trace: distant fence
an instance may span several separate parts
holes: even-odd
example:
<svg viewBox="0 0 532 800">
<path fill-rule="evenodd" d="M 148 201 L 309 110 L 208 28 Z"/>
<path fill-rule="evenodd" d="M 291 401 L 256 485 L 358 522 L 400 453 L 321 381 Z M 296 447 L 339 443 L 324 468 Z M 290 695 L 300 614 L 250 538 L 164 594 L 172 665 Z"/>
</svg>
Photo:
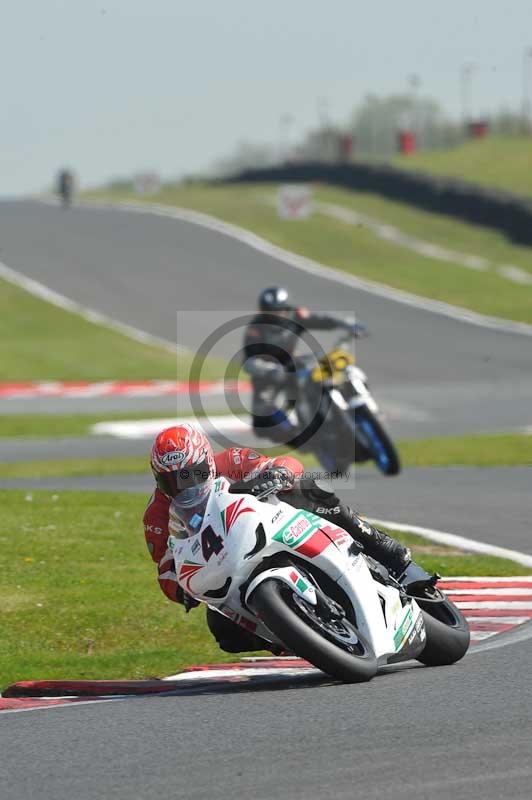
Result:
<svg viewBox="0 0 532 800">
<path fill-rule="evenodd" d="M 449 215 L 462 221 L 487 226 L 500 231 L 516 242 L 526 245 L 532 245 L 532 201 L 517 195 L 450 178 L 441 178 L 427 173 L 401 170 L 387 165 L 353 164 L 329 164 L 308 162 L 276 167 L 246 170 L 224 182 L 322 182 L 362 192 L 373 193 L 414 206 L 429 212 Z"/>
</svg>

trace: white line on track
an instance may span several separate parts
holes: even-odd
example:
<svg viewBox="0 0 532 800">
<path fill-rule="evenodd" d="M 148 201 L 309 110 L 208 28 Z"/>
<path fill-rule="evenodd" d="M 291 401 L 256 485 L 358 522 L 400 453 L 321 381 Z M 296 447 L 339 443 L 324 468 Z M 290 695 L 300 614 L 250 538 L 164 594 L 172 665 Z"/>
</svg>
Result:
<svg viewBox="0 0 532 800">
<path fill-rule="evenodd" d="M 532 575 L 527 575 L 525 576 L 506 576 L 502 577 L 494 576 L 489 577 L 485 576 L 478 577 L 460 576 L 454 576 L 448 580 L 456 582 L 479 583 L 486 584 L 490 582 L 503 583 L 513 583 L 522 581 L 531 582 L 531 588 L 532 586 Z M 412 528 L 408 529 L 414 532 Z M 429 529 L 421 529 L 424 530 L 431 530 Z"/>
<path fill-rule="evenodd" d="M 80 304 L 36 281 L 0 262 L 0 277 L 12 284 L 23 289 L 34 296 L 62 309 L 75 314 L 88 322 L 105 327 L 142 343 L 161 347 L 174 353 L 177 351 L 184 352 L 186 349 L 168 340 L 153 335 L 127 324 L 118 321 L 100 312 Z"/>
<path fill-rule="evenodd" d="M 527 567 L 532 567 L 532 555 L 482 542 L 447 532 L 393 521 L 367 518 L 370 523 L 387 527 L 400 531 L 417 534 L 434 542 L 471 552 L 495 556 L 501 558 L 508 559 Z"/>
<path fill-rule="evenodd" d="M 532 597 L 532 582 L 529 588 L 488 588 L 481 588 L 463 589 L 459 588 L 453 589 L 446 589 L 445 592 L 450 595 L 459 595 L 463 596 L 468 595 L 474 595 L 480 598 L 485 595 L 490 596 L 500 596 L 502 601 L 507 596 L 517 596 Z"/>
<path fill-rule="evenodd" d="M 137 203 L 124 201 L 108 202 L 82 201 L 80 206 L 87 208 L 129 211 L 140 214 L 167 217 L 194 224 L 225 235 L 296 269 L 336 283 L 363 291 L 399 303 L 483 328 L 509 333 L 532 336 L 532 325 L 481 314 L 477 312 L 432 299 L 420 296 L 379 283 L 352 275 L 291 252 L 275 245 L 250 231 L 207 214 L 182 208 L 149 203 Z M 42 199 L 39 201 L 49 204 L 56 201 Z"/>
<path fill-rule="evenodd" d="M 379 238 L 410 250 L 428 258 L 460 266 L 477 271 L 494 271 L 505 279 L 518 284 L 528 286 L 532 285 L 532 273 L 512 265 L 498 265 L 485 258 L 473 254 L 456 251 L 418 238 L 404 232 L 394 226 L 342 206 L 320 202 L 314 204 L 317 211 L 350 225 L 364 226 Z"/>
<path fill-rule="evenodd" d="M 129 439 L 149 438 L 158 434 L 163 428 L 175 425 L 176 417 L 168 417 L 134 421 L 104 421 L 94 424 L 91 429 L 91 434 L 113 436 L 118 438 Z M 252 430 L 249 423 L 235 416 L 230 414 L 207 417 L 180 417 L 180 421 L 193 421 L 194 425 L 208 435 L 212 434 L 218 431 L 224 432 L 231 431 L 236 432 Z"/>
<path fill-rule="evenodd" d="M 494 610 L 510 610 L 514 611 L 525 610 L 532 610 L 532 602 L 508 601 L 488 601 L 482 600 L 482 602 L 474 601 L 460 601 L 458 606 L 462 609 L 478 609 L 478 608 Z"/>
</svg>

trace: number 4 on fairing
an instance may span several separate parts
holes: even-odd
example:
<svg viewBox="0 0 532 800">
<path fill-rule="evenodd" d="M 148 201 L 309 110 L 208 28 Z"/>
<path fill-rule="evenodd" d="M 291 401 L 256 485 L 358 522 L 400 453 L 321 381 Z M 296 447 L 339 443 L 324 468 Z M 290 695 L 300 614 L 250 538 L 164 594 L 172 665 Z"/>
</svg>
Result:
<svg viewBox="0 0 532 800">
<path fill-rule="evenodd" d="M 220 535 L 216 534 L 212 527 L 210 525 L 201 532 L 201 544 L 203 557 L 207 563 L 212 555 L 218 555 L 224 547 L 223 539 Z"/>
</svg>

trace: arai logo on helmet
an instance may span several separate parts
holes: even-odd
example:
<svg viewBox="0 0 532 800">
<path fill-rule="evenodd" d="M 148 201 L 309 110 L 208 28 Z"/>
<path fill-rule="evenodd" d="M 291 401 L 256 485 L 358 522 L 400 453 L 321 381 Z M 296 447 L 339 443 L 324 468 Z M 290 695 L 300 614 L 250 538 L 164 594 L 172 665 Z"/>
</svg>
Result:
<svg viewBox="0 0 532 800">
<path fill-rule="evenodd" d="M 161 457 L 161 461 L 164 465 L 169 466 L 182 463 L 186 457 L 186 453 L 182 451 L 172 451 L 166 453 Z"/>
</svg>

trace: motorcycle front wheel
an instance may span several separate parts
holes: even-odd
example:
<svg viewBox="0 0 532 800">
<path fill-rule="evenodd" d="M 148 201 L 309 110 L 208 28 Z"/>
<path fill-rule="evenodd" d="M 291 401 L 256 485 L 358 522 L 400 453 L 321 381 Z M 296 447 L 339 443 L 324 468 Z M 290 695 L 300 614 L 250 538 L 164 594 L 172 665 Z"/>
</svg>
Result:
<svg viewBox="0 0 532 800">
<path fill-rule="evenodd" d="M 417 659 L 428 666 L 439 666 L 452 664 L 463 658 L 470 646 L 470 633 L 467 621 L 459 609 L 438 589 L 434 589 L 431 597 L 414 597 L 421 609 L 426 633 L 426 644 L 424 649 Z"/>
<path fill-rule="evenodd" d="M 355 420 L 355 436 L 359 428 L 363 437 L 363 446 L 370 454 L 380 471 L 387 476 L 397 475 L 400 471 L 400 459 L 394 444 L 377 417 L 366 407 L 361 407 L 356 411 Z"/>
<path fill-rule="evenodd" d="M 370 646 L 346 617 L 337 616 L 333 618 L 320 612 L 320 608 L 308 603 L 285 583 L 272 578 L 261 583 L 254 591 L 251 600 L 254 611 L 269 629 L 289 650 L 313 664 L 327 674 L 342 681 L 350 683 L 368 681 L 377 673 L 377 660 Z"/>
</svg>

